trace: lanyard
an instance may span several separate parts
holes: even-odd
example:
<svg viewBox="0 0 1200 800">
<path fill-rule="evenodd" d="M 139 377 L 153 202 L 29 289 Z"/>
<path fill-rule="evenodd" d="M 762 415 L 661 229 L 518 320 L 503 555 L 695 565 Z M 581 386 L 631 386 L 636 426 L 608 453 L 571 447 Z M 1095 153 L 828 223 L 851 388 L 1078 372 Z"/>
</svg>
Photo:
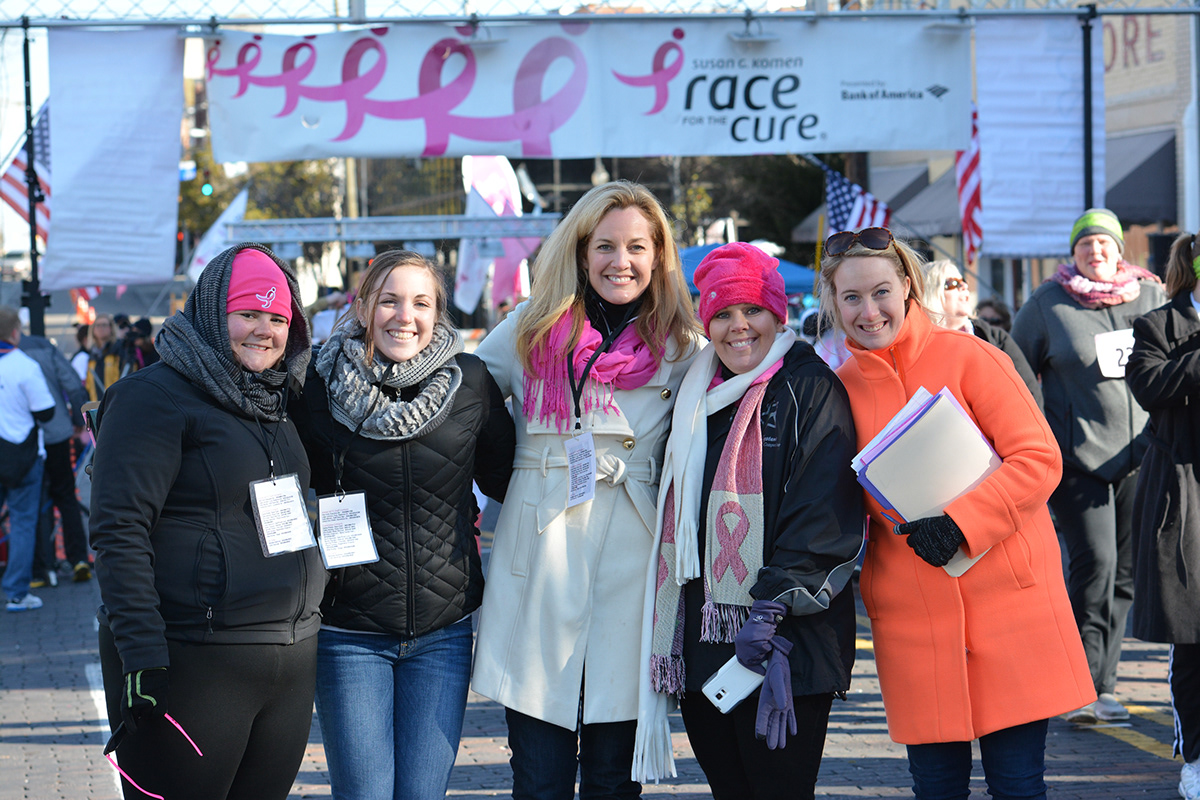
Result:
<svg viewBox="0 0 1200 800">
<path fill-rule="evenodd" d="M 372 385 L 376 392 L 366 413 L 351 434 L 350 438 L 344 448 L 338 453 L 335 448 L 332 454 L 334 465 L 335 492 L 343 497 L 345 493 L 342 487 L 342 476 L 344 468 L 344 460 L 355 439 L 360 433 L 366 421 L 374 411 L 383 395 L 382 386 L 387 381 L 396 365 L 393 361 L 388 367 L 379 386 Z M 338 359 L 342 356 L 340 349 L 335 357 L 333 366 L 328 377 L 325 382 L 327 397 L 329 397 L 330 385 L 336 370 Z M 331 434 L 331 447 L 333 439 Z"/>
<path fill-rule="evenodd" d="M 275 472 L 273 454 L 278 434 L 278 424 L 272 431 L 269 443 L 266 432 L 257 413 L 254 418 L 258 428 L 261 437 L 259 442 L 263 448 L 268 460 L 269 468 L 269 477 L 273 482 L 275 478 Z M 285 387 L 282 398 L 282 415 L 286 416 L 287 397 L 288 393 Z"/>
<path fill-rule="evenodd" d="M 577 386 L 574 376 L 574 363 L 573 354 L 567 354 L 567 362 L 568 378 L 572 394 L 575 419 L 575 431 L 582 430 L 581 419 L 581 404 L 583 389 L 588 376 L 598 357 L 609 350 L 615 341 L 628 325 L 636 319 L 636 308 L 630 308 L 620 323 L 614 328 L 610 332 L 586 363 Z"/>
</svg>

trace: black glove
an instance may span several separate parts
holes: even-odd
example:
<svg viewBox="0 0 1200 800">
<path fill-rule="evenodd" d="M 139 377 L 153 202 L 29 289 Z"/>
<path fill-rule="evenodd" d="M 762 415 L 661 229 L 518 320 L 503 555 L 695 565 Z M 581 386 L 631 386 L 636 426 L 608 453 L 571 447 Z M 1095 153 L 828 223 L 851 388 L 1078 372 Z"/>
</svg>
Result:
<svg viewBox="0 0 1200 800">
<path fill-rule="evenodd" d="M 797 729 L 791 685 L 790 668 L 788 656 L 793 644 L 782 636 L 775 636 L 770 641 L 770 653 L 766 669 L 765 679 L 760 691 L 755 730 L 756 738 L 765 739 L 768 748 L 772 750 L 785 748 L 787 734 L 796 735 Z"/>
<path fill-rule="evenodd" d="M 735 636 L 735 654 L 742 665 L 763 675 L 765 668 L 762 663 L 771 651 L 771 640 L 775 635 L 778 624 L 787 612 L 787 608 L 781 603 L 765 600 L 756 600 L 752 605 L 747 619 Z"/>
<path fill-rule="evenodd" d="M 168 670 L 164 667 L 139 670 L 125 674 L 121 703 L 121 716 L 127 731 L 131 734 L 136 732 L 140 724 L 167 714 Z"/>
<path fill-rule="evenodd" d="M 907 543 L 919 557 L 934 567 L 942 567 L 948 563 L 965 539 L 964 535 L 953 519 L 944 514 L 938 517 L 927 517 L 895 526 L 895 533 L 908 536 Z"/>
</svg>

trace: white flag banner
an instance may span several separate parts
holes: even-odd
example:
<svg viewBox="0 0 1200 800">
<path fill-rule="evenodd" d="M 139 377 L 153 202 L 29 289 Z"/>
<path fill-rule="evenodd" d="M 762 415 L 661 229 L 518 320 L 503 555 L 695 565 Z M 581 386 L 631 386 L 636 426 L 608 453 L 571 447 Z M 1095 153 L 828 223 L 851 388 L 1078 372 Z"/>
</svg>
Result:
<svg viewBox="0 0 1200 800">
<path fill-rule="evenodd" d="M 474 313 L 486 284 L 488 270 L 492 264 L 494 257 L 486 254 L 487 248 L 481 246 L 485 240 L 473 237 L 462 239 L 459 250 L 455 282 L 454 299 L 455 306 L 465 313 Z M 464 214 L 469 217 L 499 216 L 482 196 L 477 188 L 473 186 L 468 191 Z"/>
<path fill-rule="evenodd" d="M 243 188 L 203 236 L 193 250 L 186 272 L 192 281 L 196 282 L 204 268 L 210 260 L 232 244 L 227 235 L 227 225 L 243 220 L 246 211 L 248 199 L 248 188 Z"/>
<path fill-rule="evenodd" d="M 55 106 L 50 136 L 54 176 L 53 236 L 48 240 L 41 278 L 43 289 L 54 290 L 95 284 L 104 286 L 168 281 L 174 274 L 179 178 L 180 129 L 183 107 L 183 41 L 173 27 L 125 30 L 49 29 L 49 79 Z"/>
<path fill-rule="evenodd" d="M 1102 26 L 1092 25 L 1093 184 L 1095 196 L 1090 204 L 1084 197 L 1082 28 L 1075 17 L 980 18 L 976 31 L 976 63 L 988 66 L 977 73 L 982 230 L 987 234 L 982 246 L 985 257 L 1049 257 L 1069 254 L 1069 234 L 1074 221 L 1089 205 L 1104 205 L 1105 153 L 1104 70 Z"/>
<path fill-rule="evenodd" d="M 429 21 L 304 36 L 222 31 L 207 40 L 208 100 L 215 158 L 219 161 L 266 161 L 348 156 L 366 157 L 496 155 L 527 158 L 635 157 L 679 154 L 720 156 L 771 153 L 966 148 L 970 134 L 971 66 L 969 25 L 912 19 L 763 19 L 762 36 L 746 39 L 742 20 L 635 20 L 598 23 L 542 20 L 483 24 L 473 35 L 470 28 Z"/>
</svg>

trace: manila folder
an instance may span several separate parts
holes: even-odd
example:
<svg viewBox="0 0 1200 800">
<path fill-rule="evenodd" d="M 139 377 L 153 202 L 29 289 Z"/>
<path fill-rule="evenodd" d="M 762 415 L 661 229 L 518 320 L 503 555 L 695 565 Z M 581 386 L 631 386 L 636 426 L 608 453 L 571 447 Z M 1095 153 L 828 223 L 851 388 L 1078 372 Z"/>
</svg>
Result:
<svg viewBox="0 0 1200 800">
<path fill-rule="evenodd" d="M 867 465 L 863 472 L 875 488 L 891 502 L 893 508 L 907 521 L 940 515 L 951 502 L 976 487 L 1001 464 L 1001 460 L 976 425 L 943 389 L 928 411 Z M 961 549 L 944 569 L 954 577 L 961 575 L 985 554 L 970 559 Z"/>
</svg>

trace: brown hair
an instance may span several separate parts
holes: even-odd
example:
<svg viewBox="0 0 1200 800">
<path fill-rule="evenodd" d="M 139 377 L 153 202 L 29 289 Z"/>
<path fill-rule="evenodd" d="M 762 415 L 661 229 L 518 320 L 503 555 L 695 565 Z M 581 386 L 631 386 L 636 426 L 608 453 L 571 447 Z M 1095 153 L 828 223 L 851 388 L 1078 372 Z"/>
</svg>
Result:
<svg viewBox="0 0 1200 800">
<path fill-rule="evenodd" d="M 414 267 L 426 270 L 432 278 L 435 288 L 435 306 L 438 324 L 450 325 L 448 314 L 449 300 L 442 271 L 437 265 L 415 252 L 404 250 L 390 250 L 376 256 L 370 263 L 359 283 L 359 292 L 355 300 L 339 318 L 336 324 L 337 328 L 347 327 L 352 319 L 362 321 L 367 330 L 364 339 L 366 347 L 365 356 L 368 364 L 374 364 L 374 343 L 370 333 L 370 323 L 376 313 L 382 288 L 391 272 L 400 267 Z"/>
<path fill-rule="evenodd" d="M 572 314 L 572 333 L 568 347 L 574 348 L 582 331 L 584 316 L 584 296 L 589 284 L 586 255 L 591 235 L 609 211 L 637 208 L 650 224 L 657 259 L 636 322 L 637 334 L 651 347 L 657 361 L 668 337 L 675 340 L 679 353 L 686 352 L 693 336 L 699 333 L 699 327 L 669 220 L 659 201 L 644 186 L 621 180 L 595 187 L 582 197 L 540 247 L 534 270 L 531 298 L 518 319 L 516 334 L 518 357 L 526 371 L 533 372 L 531 353 L 540 344 L 545 342 L 553 326 L 564 313 Z"/>
<path fill-rule="evenodd" d="M 822 259 L 819 272 L 819 306 L 823 321 L 844 331 L 837 305 L 834 284 L 837 269 L 849 258 L 874 256 L 883 258 L 891 263 L 901 281 L 906 277 L 911 280 L 907 300 L 912 300 L 929 316 L 928 310 L 923 300 L 925 294 L 924 259 L 907 243 L 893 236 L 893 242 L 884 250 L 873 250 L 856 241 L 846 252 L 833 256 L 827 256 Z"/>
<path fill-rule="evenodd" d="M 1184 292 L 1191 292 L 1197 284 L 1197 278 L 1193 265 L 1196 258 L 1200 256 L 1200 245 L 1195 234 L 1183 233 L 1172 244 L 1165 272 L 1166 292 L 1171 299 Z"/>
</svg>

